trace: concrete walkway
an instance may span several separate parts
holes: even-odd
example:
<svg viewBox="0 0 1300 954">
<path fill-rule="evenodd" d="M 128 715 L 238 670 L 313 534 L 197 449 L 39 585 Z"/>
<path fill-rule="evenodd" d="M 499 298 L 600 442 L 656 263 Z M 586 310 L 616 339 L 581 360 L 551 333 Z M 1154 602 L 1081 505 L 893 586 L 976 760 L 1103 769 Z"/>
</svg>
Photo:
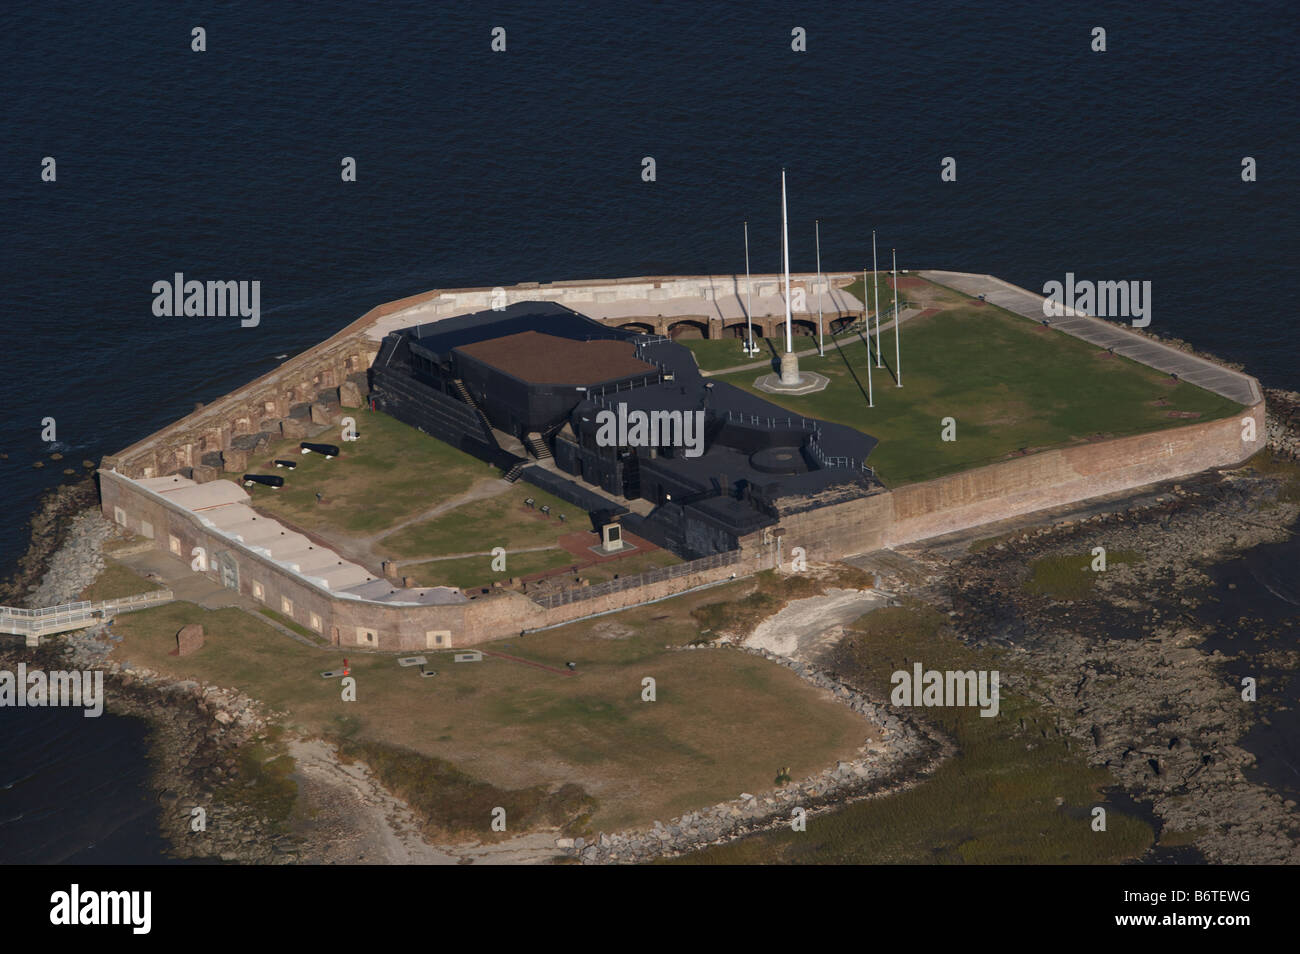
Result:
<svg viewBox="0 0 1300 954">
<path fill-rule="evenodd" d="M 1161 371 L 1247 406 L 1253 405 L 1263 399 L 1259 384 L 1253 377 L 1224 367 L 1139 334 L 1117 324 L 1079 313 L 1067 307 L 1064 317 L 1048 318 L 1052 328 Z M 1011 284 L 994 276 L 960 272 L 927 270 L 916 273 L 926 279 L 972 296 L 983 295 L 986 301 L 1032 320 L 1043 321 L 1045 296 Z"/>
<path fill-rule="evenodd" d="M 207 610 L 237 608 L 249 614 L 260 623 L 269 626 L 301 644 L 317 649 L 326 644 L 323 636 L 320 642 L 308 639 L 260 612 L 263 605 L 253 598 L 229 588 L 201 573 L 192 570 L 187 562 L 160 550 L 144 550 L 112 557 L 141 576 L 166 583 L 176 602 L 188 602 Z"/>
</svg>

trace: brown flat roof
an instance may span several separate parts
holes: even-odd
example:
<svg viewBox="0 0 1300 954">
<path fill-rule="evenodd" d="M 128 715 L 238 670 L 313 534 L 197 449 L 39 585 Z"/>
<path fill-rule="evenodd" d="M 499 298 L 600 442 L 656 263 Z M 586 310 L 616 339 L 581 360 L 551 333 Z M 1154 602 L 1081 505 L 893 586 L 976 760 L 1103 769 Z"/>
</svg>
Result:
<svg viewBox="0 0 1300 954">
<path fill-rule="evenodd" d="M 625 377 L 655 373 L 658 368 L 635 357 L 635 347 L 631 341 L 603 339 L 581 341 L 549 335 L 532 330 L 456 347 L 454 351 L 460 352 L 522 380 L 532 384 L 591 385 Z"/>
</svg>

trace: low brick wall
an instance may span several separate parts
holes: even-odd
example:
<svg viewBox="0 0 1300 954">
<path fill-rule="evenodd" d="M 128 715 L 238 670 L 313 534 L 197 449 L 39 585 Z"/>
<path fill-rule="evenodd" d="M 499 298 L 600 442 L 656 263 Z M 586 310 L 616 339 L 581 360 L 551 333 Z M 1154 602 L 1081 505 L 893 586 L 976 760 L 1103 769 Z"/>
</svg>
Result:
<svg viewBox="0 0 1300 954">
<path fill-rule="evenodd" d="M 200 516 L 110 471 L 101 471 L 101 507 L 107 518 L 152 541 L 153 547 L 189 563 L 196 546 L 204 549 L 207 561 L 206 577 L 223 583 L 221 564 L 235 568 L 237 591 L 343 648 L 403 652 L 462 647 L 641 603 L 771 566 L 771 555 L 757 549 L 731 565 L 704 569 L 650 585 L 613 592 L 597 598 L 581 600 L 548 610 L 519 592 L 504 589 L 460 604 L 427 606 L 362 600 L 335 593 L 256 551 L 205 526 Z M 373 642 L 364 636 L 373 632 Z"/>
<path fill-rule="evenodd" d="M 912 542 L 1042 510 L 1242 462 L 1264 447 L 1264 406 L 1262 402 L 1229 419 L 1192 424 L 1163 431 L 1049 450 L 914 484 L 863 499 L 783 517 L 787 548 L 802 545 L 813 559 L 829 559 Z M 1243 440 L 1243 420 L 1253 419 L 1256 441 Z"/>
<path fill-rule="evenodd" d="M 795 546 L 803 547 L 810 559 L 827 560 L 914 541 L 1243 461 L 1263 446 L 1264 408 L 1262 403 L 1230 419 L 1194 424 L 1159 432 L 1045 451 L 854 500 L 783 517 L 785 559 Z M 204 547 L 209 557 L 208 575 L 219 580 L 219 558 L 238 567 L 238 590 L 340 646 L 385 651 L 412 651 L 470 645 L 666 597 L 706 584 L 749 575 L 772 566 L 774 545 L 758 534 L 744 540 L 738 562 L 546 609 L 519 592 L 504 590 L 462 604 L 433 606 L 399 605 L 353 599 L 333 593 L 262 555 L 207 528 L 196 514 L 149 492 L 111 471 L 101 471 L 102 508 L 107 517 L 152 540 L 154 546 L 188 561 L 194 547 Z M 1243 440 L 1243 418 L 1255 420 L 1256 441 Z"/>
</svg>

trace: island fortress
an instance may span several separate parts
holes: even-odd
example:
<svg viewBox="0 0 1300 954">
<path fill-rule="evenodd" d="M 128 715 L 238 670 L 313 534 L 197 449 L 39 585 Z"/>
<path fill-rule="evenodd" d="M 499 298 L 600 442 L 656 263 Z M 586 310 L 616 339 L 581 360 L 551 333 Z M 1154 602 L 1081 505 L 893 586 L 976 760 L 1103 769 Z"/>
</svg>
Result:
<svg viewBox="0 0 1300 954">
<path fill-rule="evenodd" d="M 906 543 L 1242 461 L 1264 447 L 1264 399 L 1255 379 L 1116 325 L 1068 311 L 1041 334 L 1070 334 L 1240 404 L 1240 413 L 1130 436 L 1092 439 L 1013 455 L 967 470 L 891 488 L 872 469 L 871 410 L 853 428 L 797 412 L 799 397 L 786 395 L 781 405 L 703 374 L 679 338 L 735 339 L 738 366 L 747 361 L 739 345 L 751 321 L 755 336 L 782 336 L 786 325 L 781 275 L 754 275 L 748 317 L 744 275 L 650 277 L 433 291 L 379 306 L 329 338 L 260 377 L 102 462 L 99 472 L 103 513 L 127 530 L 334 645 L 394 652 L 464 646 L 631 606 L 789 563 L 794 547 L 823 562 Z M 595 584 L 535 589 L 511 584 L 468 592 L 449 586 L 420 587 L 391 567 L 347 557 L 308 528 L 289 527 L 255 508 L 240 479 L 278 441 L 308 439 L 338 444 L 344 418 L 354 417 L 365 440 L 366 414 L 385 413 L 593 516 L 596 531 L 614 525 L 681 561 Z M 819 318 L 829 333 L 864 319 L 870 310 L 848 291 L 858 274 L 791 275 L 795 333 L 816 335 Z M 1044 297 L 985 275 L 927 270 L 912 275 L 1042 323 Z M 646 446 L 627 436 L 635 420 L 672 421 L 678 445 Z M 907 323 L 903 324 L 903 365 L 908 365 Z M 878 371 L 877 388 L 894 385 Z"/>
</svg>

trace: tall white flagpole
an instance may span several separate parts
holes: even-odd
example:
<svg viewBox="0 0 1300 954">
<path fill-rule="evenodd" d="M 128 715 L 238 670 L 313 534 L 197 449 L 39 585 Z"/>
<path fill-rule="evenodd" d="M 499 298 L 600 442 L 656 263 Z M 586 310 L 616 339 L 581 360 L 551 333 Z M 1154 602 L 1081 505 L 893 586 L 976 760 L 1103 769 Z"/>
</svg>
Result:
<svg viewBox="0 0 1300 954">
<path fill-rule="evenodd" d="M 823 318 L 822 299 L 822 284 L 820 260 L 819 220 L 816 220 L 816 248 L 818 279 L 817 285 L 818 301 L 818 325 L 819 347 L 819 356 L 824 356 Z"/>
<path fill-rule="evenodd" d="M 899 339 L 901 324 L 901 314 L 899 308 L 899 295 L 896 260 L 896 249 L 893 249 L 894 301 L 894 314 L 896 345 L 896 386 L 901 388 L 901 359 Z"/>
<path fill-rule="evenodd" d="M 746 271 L 747 278 L 746 293 L 747 339 L 743 348 L 745 354 L 749 355 L 757 351 L 753 341 L 752 326 L 751 285 L 747 222 L 745 220 L 744 227 Z"/>
<path fill-rule="evenodd" d="M 863 271 L 863 291 L 864 313 L 864 320 L 866 327 L 867 358 L 869 365 L 871 358 L 871 319 L 868 311 L 870 306 L 869 297 L 866 290 L 867 276 L 867 270 L 864 264 Z"/>
<path fill-rule="evenodd" d="M 782 173 L 782 213 L 783 235 L 783 262 L 785 285 L 786 350 L 787 355 L 792 353 L 792 323 L 790 293 L 790 279 L 788 245 L 788 232 L 785 171 L 783 168 Z"/>
<path fill-rule="evenodd" d="M 874 407 L 872 376 L 872 372 L 870 355 L 868 352 L 866 365 L 868 381 L 868 395 L 869 407 Z M 867 337 L 868 342 L 871 340 L 869 331 Z"/>
<path fill-rule="evenodd" d="M 873 229 L 873 282 L 875 302 L 876 338 L 877 358 L 877 367 L 882 367 L 881 362 L 881 341 L 880 336 L 878 278 L 876 251 L 876 233 Z M 864 299 L 865 297 L 865 285 L 864 287 Z"/>
<path fill-rule="evenodd" d="M 866 367 L 868 379 L 868 393 L 869 407 L 874 407 L 872 379 L 871 358 L 871 340 L 870 323 L 868 318 L 867 325 L 867 333 L 865 339 L 867 344 L 867 356 Z M 864 265 L 864 311 L 866 302 L 866 270 Z"/>
</svg>

